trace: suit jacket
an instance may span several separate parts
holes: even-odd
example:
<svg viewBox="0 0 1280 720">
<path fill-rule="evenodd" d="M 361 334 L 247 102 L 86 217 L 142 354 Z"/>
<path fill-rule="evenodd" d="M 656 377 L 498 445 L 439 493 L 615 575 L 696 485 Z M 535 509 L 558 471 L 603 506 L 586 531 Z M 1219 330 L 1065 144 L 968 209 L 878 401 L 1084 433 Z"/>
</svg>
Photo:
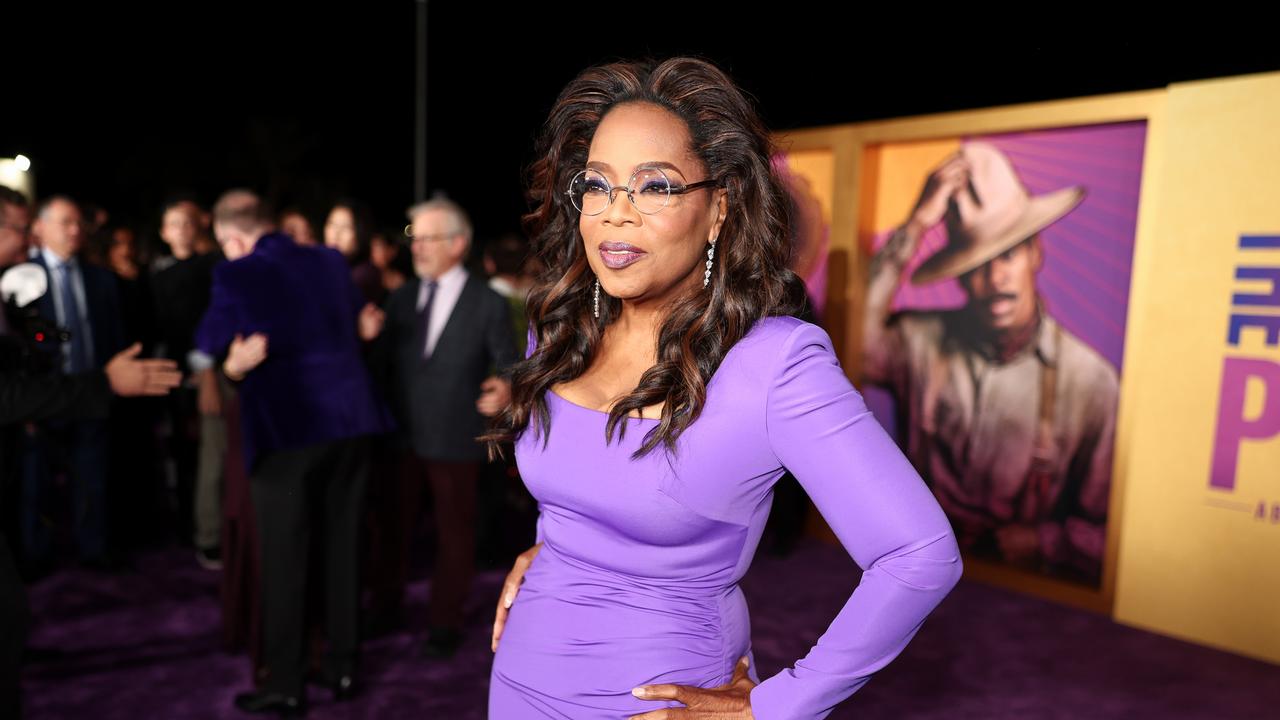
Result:
<svg viewBox="0 0 1280 720">
<path fill-rule="evenodd" d="M 101 368 L 116 354 L 125 348 L 119 296 L 116 278 L 110 271 L 82 260 L 77 260 L 83 281 L 87 314 L 91 332 L 94 357 L 94 367 Z M 36 301 L 40 315 L 52 324 L 57 322 L 53 281 L 50 277 L 47 292 Z M 42 254 L 37 254 L 31 261 L 39 265 L 48 275 L 49 270 Z"/>
<path fill-rule="evenodd" d="M 357 332 L 358 316 L 364 302 L 350 278 L 350 269 L 341 254 L 329 248 L 297 246 L 288 236 L 276 233 L 259 238 L 251 254 L 215 267 L 210 305 L 196 333 L 196 347 L 211 355 L 224 358 L 235 335 L 262 332 L 268 336 L 268 357 L 241 382 L 241 417 L 246 468 L 251 472 L 257 459 L 273 451 L 385 432 L 392 428 L 391 416 L 373 392 Z"/>
<path fill-rule="evenodd" d="M 151 278 L 158 338 L 164 347 L 165 356 L 178 362 L 180 367 L 187 371 L 187 356 L 193 345 L 195 333 L 209 305 L 214 267 L 224 259 L 219 251 L 175 261 Z"/>
<path fill-rule="evenodd" d="M 474 439 L 485 431 L 485 420 L 474 407 L 483 381 L 490 374 L 503 372 L 518 359 L 512 335 L 508 302 L 474 274 L 470 274 L 428 360 L 421 357 L 425 345 L 417 303 L 421 281 L 417 278 L 402 285 L 385 301 L 386 321 L 376 354 L 390 384 L 389 391 L 396 416 L 413 450 L 424 459 L 454 461 L 483 461 L 486 456 L 484 447 Z"/>
</svg>

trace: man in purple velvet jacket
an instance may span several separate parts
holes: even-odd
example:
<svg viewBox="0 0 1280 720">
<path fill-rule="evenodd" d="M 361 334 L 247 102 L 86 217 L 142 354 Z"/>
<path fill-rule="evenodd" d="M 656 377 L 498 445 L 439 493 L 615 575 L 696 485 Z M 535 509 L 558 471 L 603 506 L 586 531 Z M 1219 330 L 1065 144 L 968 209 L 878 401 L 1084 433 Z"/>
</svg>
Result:
<svg viewBox="0 0 1280 720">
<path fill-rule="evenodd" d="M 261 690 L 237 695 L 236 705 L 247 712 L 298 712 L 304 703 L 304 629 L 309 503 L 322 507 L 325 601 L 329 651 L 325 676 L 339 699 L 353 693 L 353 669 L 358 643 L 358 526 L 368 468 L 369 436 L 391 429 L 390 414 L 376 397 L 362 359 L 361 339 L 371 339 L 381 329 L 382 315 L 374 306 L 364 307 L 344 258 L 333 249 L 297 246 L 289 236 L 273 232 L 262 203 L 251 192 L 236 190 L 225 193 L 214 208 L 214 231 L 229 261 L 215 269 L 210 306 L 196 335 L 198 349 L 221 360 L 222 371 L 240 386 L 245 457 L 260 541 L 264 624 L 264 658 L 271 674 Z"/>
</svg>

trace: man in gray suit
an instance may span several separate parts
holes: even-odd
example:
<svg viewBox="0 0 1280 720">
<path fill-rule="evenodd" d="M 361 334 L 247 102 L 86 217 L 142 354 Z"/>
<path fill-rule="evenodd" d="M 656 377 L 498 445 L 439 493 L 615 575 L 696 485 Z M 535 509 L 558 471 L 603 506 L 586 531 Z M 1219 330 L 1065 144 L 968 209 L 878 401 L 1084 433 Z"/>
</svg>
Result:
<svg viewBox="0 0 1280 720">
<path fill-rule="evenodd" d="M 512 338 L 508 302 L 487 286 L 486 279 L 469 274 L 462 264 L 471 245 L 472 227 L 466 212 L 454 202 L 437 197 L 409 209 L 412 258 L 417 279 L 401 286 L 386 300 L 386 320 L 378 351 L 390 389 L 391 403 L 408 442 L 403 482 L 398 492 L 385 493 L 402 512 L 398 530 L 401 559 L 400 581 L 392 592 L 401 597 L 407 573 L 408 546 L 424 480 L 433 494 L 438 535 L 435 568 L 429 610 L 429 637 L 424 651 L 436 657 L 450 657 L 459 643 L 463 604 L 474 572 L 475 548 L 476 487 L 486 448 L 474 439 L 485 431 L 485 416 L 497 415 L 510 401 L 510 385 L 498 375 L 519 358 Z"/>
</svg>

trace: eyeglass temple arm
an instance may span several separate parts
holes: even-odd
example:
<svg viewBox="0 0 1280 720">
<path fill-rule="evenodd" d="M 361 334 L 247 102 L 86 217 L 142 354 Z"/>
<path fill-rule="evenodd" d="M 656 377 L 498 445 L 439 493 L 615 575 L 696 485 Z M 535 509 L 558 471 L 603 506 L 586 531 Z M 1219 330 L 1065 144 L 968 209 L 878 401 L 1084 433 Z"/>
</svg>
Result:
<svg viewBox="0 0 1280 720">
<path fill-rule="evenodd" d="M 673 194 L 682 194 L 705 187 L 719 186 L 719 181 L 714 179 L 705 180 L 682 186 L 673 187 L 668 190 Z"/>
</svg>

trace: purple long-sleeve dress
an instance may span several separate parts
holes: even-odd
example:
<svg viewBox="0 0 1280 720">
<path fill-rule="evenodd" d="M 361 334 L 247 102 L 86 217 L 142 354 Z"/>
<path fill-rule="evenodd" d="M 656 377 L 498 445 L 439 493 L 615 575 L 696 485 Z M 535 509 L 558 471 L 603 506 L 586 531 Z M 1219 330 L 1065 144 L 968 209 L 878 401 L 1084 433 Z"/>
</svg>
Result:
<svg viewBox="0 0 1280 720">
<path fill-rule="evenodd" d="M 703 414 L 680 436 L 674 457 L 660 448 L 636 461 L 629 459 L 656 420 L 630 419 L 624 440 L 604 443 L 606 415 L 547 392 L 552 427 L 546 447 L 531 429 L 515 444 L 519 470 L 541 509 L 537 533 L 544 544 L 526 574 L 496 652 L 491 679 L 488 716 L 494 720 L 533 718 L 612 720 L 680 703 L 635 699 L 632 687 L 665 682 L 711 688 L 729 681 L 738 658 L 750 652 L 750 618 L 738 583 L 748 569 L 768 516 L 774 484 L 786 467 L 797 477 L 850 554 L 866 572 L 848 602 L 804 659 L 758 685 L 750 694 L 756 720 L 821 719 L 898 654 L 961 575 L 961 559 L 948 521 L 917 473 L 878 424 L 844 374 L 823 329 L 791 317 L 763 318 L 728 353 L 708 384 Z"/>
</svg>

